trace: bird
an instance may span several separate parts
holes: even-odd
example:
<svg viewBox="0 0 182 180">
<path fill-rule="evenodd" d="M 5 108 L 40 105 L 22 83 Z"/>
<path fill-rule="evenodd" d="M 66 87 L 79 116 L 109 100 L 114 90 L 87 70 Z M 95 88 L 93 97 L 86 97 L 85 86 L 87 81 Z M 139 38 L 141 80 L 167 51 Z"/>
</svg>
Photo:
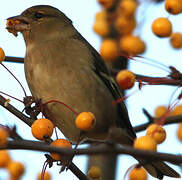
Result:
<svg viewBox="0 0 182 180">
<path fill-rule="evenodd" d="M 58 100 L 63 102 L 77 112 L 92 112 L 96 118 L 96 123 L 94 127 L 80 136 L 80 130 L 76 127 L 74 122 L 75 118 L 75 114 L 71 112 L 68 108 L 56 102 L 48 104 L 48 107 L 53 116 L 56 125 L 64 135 L 68 139 L 74 143 L 78 142 L 80 138 L 83 139 L 105 140 L 109 137 L 115 142 L 124 145 L 133 145 L 136 134 L 131 124 L 125 104 L 122 101 L 114 106 L 112 102 L 122 97 L 121 91 L 111 76 L 107 67 L 100 55 L 78 31 L 74 27 L 71 20 L 62 12 L 57 8 L 47 5 L 36 5 L 25 10 L 19 15 L 8 18 L 8 21 L 14 22 L 7 25 L 7 30 L 17 36 L 18 32 L 22 33 L 25 41 L 26 51 L 24 62 L 25 74 L 27 82 L 33 97 L 40 99 L 44 103 L 54 100 Z M 147 171 L 153 176 L 157 178 L 162 179 L 164 175 L 172 177 L 181 177 L 178 173 L 163 162 L 153 162 L 144 165 Z"/>
</svg>

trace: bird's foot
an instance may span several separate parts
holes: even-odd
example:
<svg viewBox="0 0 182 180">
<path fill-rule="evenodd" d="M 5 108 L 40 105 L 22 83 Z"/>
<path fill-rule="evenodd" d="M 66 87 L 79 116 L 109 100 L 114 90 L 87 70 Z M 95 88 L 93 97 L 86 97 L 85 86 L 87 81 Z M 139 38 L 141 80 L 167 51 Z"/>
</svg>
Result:
<svg viewBox="0 0 182 180">
<path fill-rule="evenodd" d="M 23 111 L 25 110 L 25 113 L 29 115 L 31 118 L 36 119 L 37 119 L 38 114 L 41 112 L 41 99 L 37 99 L 31 96 L 26 96 L 23 101 L 24 101 L 25 108 L 24 107 Z"/>
</svg>

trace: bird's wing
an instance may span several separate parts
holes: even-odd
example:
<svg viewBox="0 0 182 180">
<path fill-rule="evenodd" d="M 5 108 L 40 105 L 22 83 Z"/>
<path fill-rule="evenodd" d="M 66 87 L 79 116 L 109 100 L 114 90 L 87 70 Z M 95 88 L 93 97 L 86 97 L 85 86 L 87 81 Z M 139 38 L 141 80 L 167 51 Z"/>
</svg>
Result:
<svg viewBox="0 0 182 180">
<path fill-rule="evenodd" d="M 89 49 L 92 55 L 93 65 L 93 69 L 94 71 L 100 78 L 111 92 L 115 100 L 120 99 L 122 96 L 120 89 L 119 89 L 114 80 L 110 75 L 110 74 L 106 65 L 98 52 L 88 43 L 86 39 L 79 34 L 73 38 L 81 40 Z M 132 126 L 129 119 L 127 110 L 125 104 L 122 102 L 121 102 L 117 104 L 118 110 L 119 113 L 121 118 L 118 119 L 116 123 L 117 126 L 122 128 L 126 130 L 129 135 L 134 139 L 136 136 L 136 135 Z"/>
<path fill-rule="evenodd" d="M 95 49 L 92 48 L 91 53 L 92 51 L 93 59 L 93 60 L 95 71 L 100 78 L 101 78 L 112 94 L 115 100 L 120 99 L 122 96 L 120 89 L 119 89 L 114 80 L 110 75 L 108 72 L 107 68 L 105 64 L 100 56 Z M 117 104 L 118 108 L 118 112 L 119 112 L 121 118 L 118 119 L 116 123 L 118 127 L 125 128 L 123 129 L 127 128 L 127 132 L 134 138 L 136 137 L 136 135 L 131 124 L 129 119 L 127 110 L 125 105 L 124 102 L 121 102 Z M 107 70 L 107 74 L 106 72 Z"/>
</svg>

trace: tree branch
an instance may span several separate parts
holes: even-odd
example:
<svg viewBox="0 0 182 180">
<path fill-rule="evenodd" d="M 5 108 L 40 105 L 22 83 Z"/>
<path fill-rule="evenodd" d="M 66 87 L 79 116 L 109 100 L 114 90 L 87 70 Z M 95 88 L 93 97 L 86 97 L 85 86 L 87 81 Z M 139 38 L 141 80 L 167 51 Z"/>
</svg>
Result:
<svg viewBox="0 0 182 180">
<path fill-rule="evenodd" d="M 6 56 L 4 61 L 8 62 L 19 63 L 24 63 L 24 58 L 18 57 Z"/>
<path fill-rule="evenodd" d="M 163 153 L 151 151 L 141 150 L 128 146 L 110 146 L 105 144 L 101 144 L 96 146 L 94 146 L 87 148 L 81 149 L 77 149 L 59 148 L 51 146 L 43 142 L 24 140 L 12 140 L 14 141 L 9 141 L 7 146 L 6 149 L 17 149 L 32 150 L 46 152 L 61 153 L 59 154 L 67 156 L 80 155 L 97 155 L 102 154 L 106 155 L 111 154 L 125 154 L 130 155 L 136 158 L 144 159 L 152 161 L 165 161 L 177 164 L 181 164 L 182 162 L 182 155 L 176 155 L 167 153 Z M 5 148 L 0 148 L 3 149 Z"/>
<path fill-rule="evenodd" d="M 143 75 L 135 74 L 136 78 L 136 81 L 142 82 L 146 82 L 149 85 L 163 85 L 178 86 L 182 86 L 182 81 L 180 80 L 170 78 L 166 77 L 152 77 Z M 115 76 L 117 75 L 117 73 L 121 70 L 119 69 L 109 69 L 111 74 Z"/>
<path fill-rule="evenodd" d="M 177 115 L 173 116 L 170 116 L 165 118 L 165 120 L 164 125 L 168 125 L 177 123 L 181 123 L 182 121 L 182 115 Z M 150 116 L 149 118 L 149 122 L 139 125 L 134 127 L 135 132 L 139 132 L 144 130 L 152 123 L 154 123 L 154 117 Z"/>
<path fill-rule="evenodd" d="M 73 162 L 69 165 L 68 169 L 69 168 L 71 172 L 81 180 L 89 180 L 89 178 L 76 166 Z"/>
<path fill-rule="evenodd" d="M 29 126 L 31 126 L 34 120 L 30 118 L 25 115 L 20 111 L 10 104 L 9 105 L 9 102 L 7 106 L 4 105 L 6 101 L 6 99 L 2 96 L 0 94 L 0 105 L 2 106 L 10 112 L 21 120 Z"/>
<path fill-rule="evenodd" d="M 8 103 L 8 106 L 4 106 L 4 104 L 6 101 L 4 97 L 0 95 L 0 105 L 2 106 L 10 112 L 20 119 L 29 126 L 31 126 L 34 121 L 34 119 L 32 119 L 25 115 L 13 106 L 12 105 Z M 164 125 L 175 124 L 173 123 L 178 123 L 182 122 L 182 115 L 178 115 L 176 116 L 170 116 L 166 118 Z M 134 128 L 135 132 L 139 132 L 145 130 L 148 126 L 148 125 L 152 123 L 152 121 L 149 121 L 149 122 L 139 125 L 135 127 Z"/>
<path fill-rule="evenodd" d="M 173 78 L 161 77 L 153 77 L 147 76 L 136 74 L 135 73 L 136 77 L 136 80 L 139 81 L 145 82 L 149 84 L 150 85 L 165 85 L 178 86 L 182 86 L 182 82 L 181 80 L 171 79 Z"/>
</svg>

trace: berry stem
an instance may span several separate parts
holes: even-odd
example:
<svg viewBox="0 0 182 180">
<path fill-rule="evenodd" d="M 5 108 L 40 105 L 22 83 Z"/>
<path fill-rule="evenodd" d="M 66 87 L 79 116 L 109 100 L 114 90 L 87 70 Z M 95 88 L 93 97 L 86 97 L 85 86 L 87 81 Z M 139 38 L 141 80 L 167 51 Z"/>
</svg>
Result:
<svg viewBox="0 0 182 180">
<path fill-rule="evenodd" d="M 138 91 L 141 89 L 137 90 L 134 91 L 130 94 L 124 96 L 120 98 L 113 101 L 113 104 L 117 104 L 123 101 L 124 101 L 134 94 L 138 92 Z"/>
<path fill-rule="evenodd" d="M 137 55 L 134 57 L 135 56 L 130 56 L 123 54 L 120 55 L 128 59 L 138 62 L 152 66 L 160 69 L 165 71 L 166 72 L 170 73 L 169 67 L 155 60 L 145 57 Z M 148 62 L 144 61 L 147 60 L 148 60 Z M 135 59 L 138 58 L 140 59 Z M 143 58 L 144 60 L 141 59 Z M 153 62 L 154 64 L 151 63 Z"/>
<path fill-rule="evenodd" d="M 55 127 L 54 128 L 55 133 L 57 140 L 58 138 L 58 134 L 57 133 L 56 126 L 55 119 L 53 114 L 47 106 L 45 106 L 46 111 L 47 110 L 51 117 L 51 121 L 52 121 Z M 42 102 L 41 105 L 41 111 L 43 116 L 43 111 L 44 111 Z"/>
<path fill-rule="evenodd" d="M 44 180 L 44 177 L 46 169 L 48 164 L 47 160 L 46 160 L 43 165 L 42 171 L 41 174 L 41 180 Z"/>
<path fill-rule="evenodd" d="M 8 94 L 1 91 L 0 92 L 0 93 L 5 95 L 18 101 L 22 103 L 23 103 L 23 101 L 12 96 Z"/>
<path fill-rule="evenodd" d="M 11 74 L 21 87 L 24 93 L 25 97 L 27 96 L 24 88 L 20 82 L 15 76 L 4 64 L 0 63 L 7 71 Z"/>
<path fill-rule="evenodd" d="M 136 55 L 136 57 L 141 58 L 142 58 L 149 61 L 157 64 L 158 65 L 162 66 L 162 67 L 167 69 L 164 70 L 170 72 L 169 67 L 166 65 L 156 60 L 146 57 L 140 55 Z M 159 68 L 160 68 L 160 67 L 159 66 Z"/>
<path fill-rule="evenodd" d="M 165 120 L 167 116 L 174 108 L 179 102 L 180 99 L 176 98 L 178 99 L 175 99 L 172 103 L 172 98 L 177 90 L 180 88 L 178 87 L 173 93 L 171 97 L 168 105 L 167 110 L 158 121 L 158 123 L 156 124 L 160 125 L 164 125 L 165 121 Z"/>
<path fill-rule="evenodd" d="M 76 116 L 77 115 L 80 114 L 71 108 L 71 107 L 64 103 L 60 101 L 56 100 L 51 100 L 43 104 L 46 105 L 50 103 L 58 103 L 63 105 L 73 112 Z"/>
</svg>

